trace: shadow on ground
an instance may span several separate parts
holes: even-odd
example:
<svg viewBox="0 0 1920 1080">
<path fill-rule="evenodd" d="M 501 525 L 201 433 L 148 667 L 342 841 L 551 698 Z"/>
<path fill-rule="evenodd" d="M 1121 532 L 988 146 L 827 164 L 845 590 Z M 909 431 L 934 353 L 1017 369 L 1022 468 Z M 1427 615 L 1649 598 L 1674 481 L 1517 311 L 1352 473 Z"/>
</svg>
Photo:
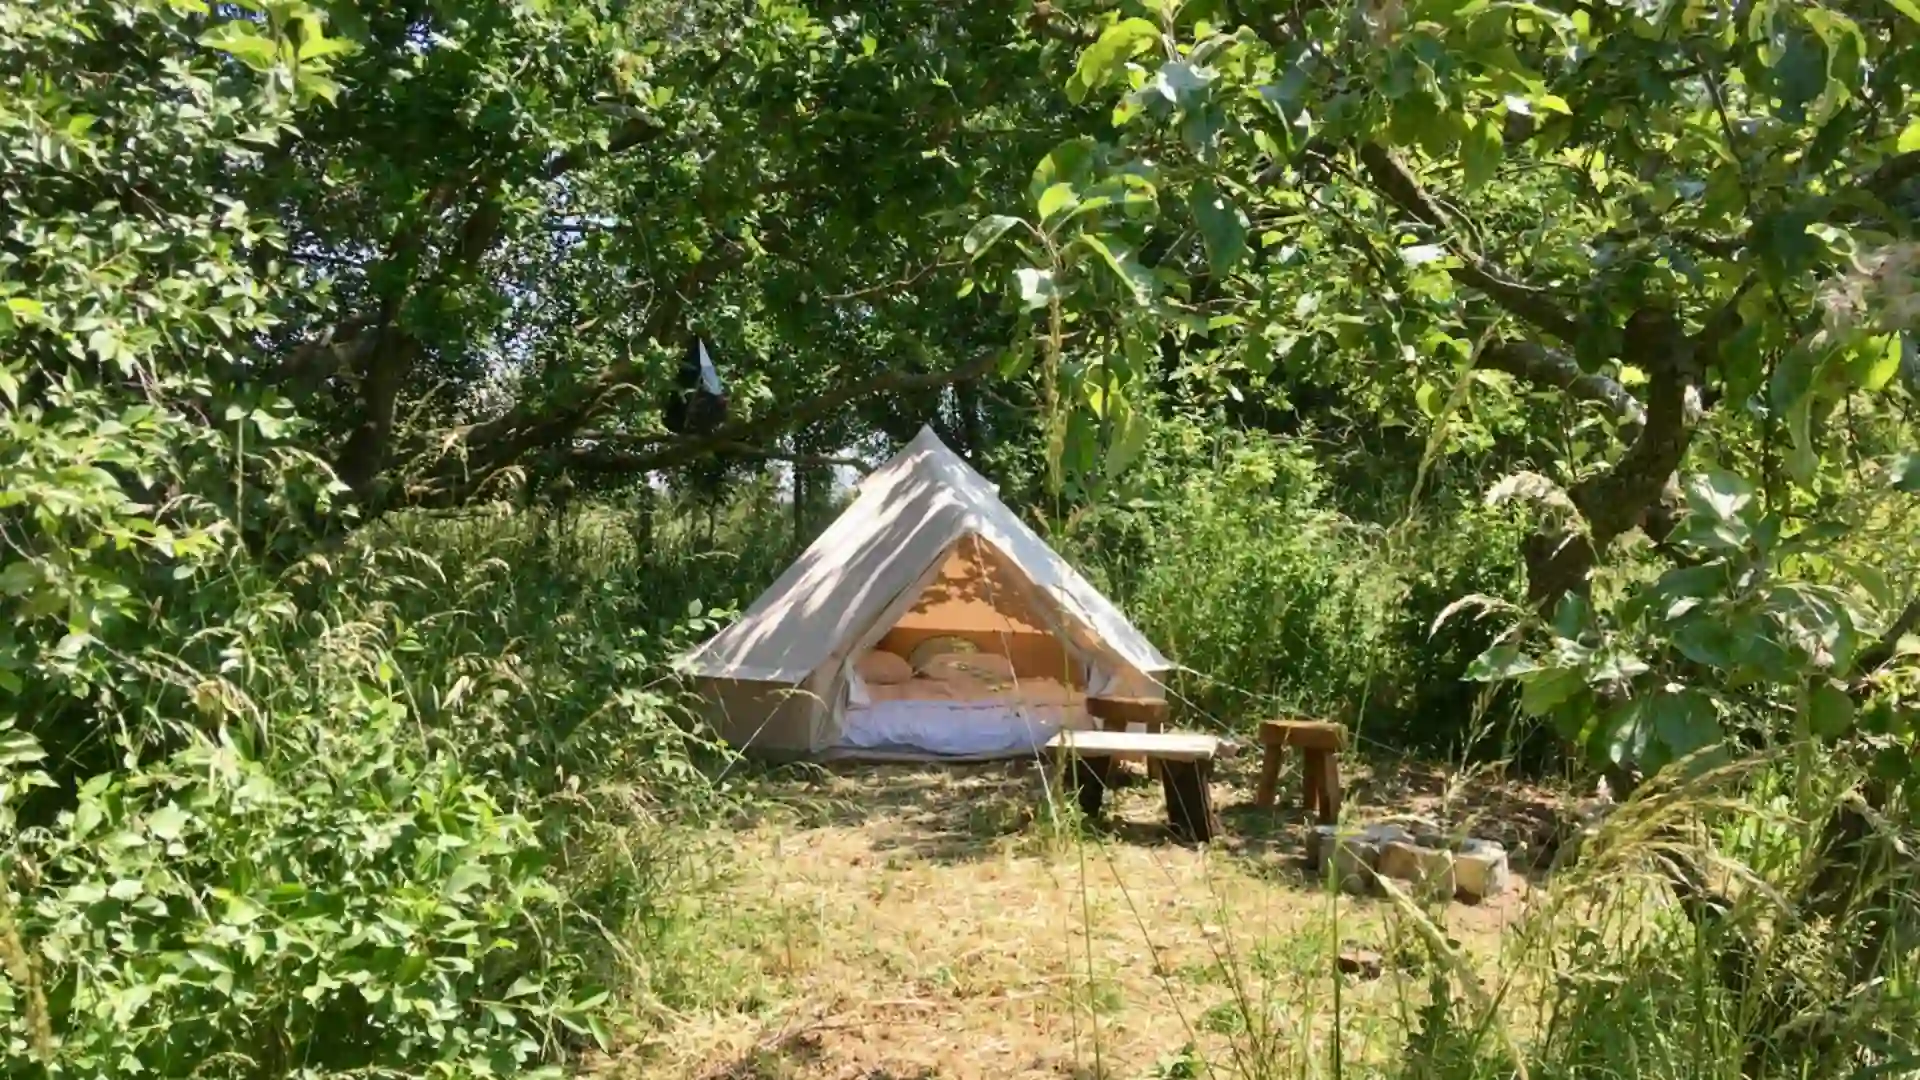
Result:
<svg viewBox="0 0 1920 1080">
<path fill-rule="evenodd" d="M 1051 828 L 1064 828 L 1073 815 L 1049 810 L 1072 800 L 1055 786 L 1059 779 L 1033 759 L 949 765 L 836 763 L 765 769 L 747 778 L 756 794 L 735 825 L 744 830 L 776 818 L 799 828 L 859 828 L 871 833 L 875 852 L 948 865 L 1002 854 L 1009 843 L 1042 842 Z M 1495 769 L 1462 772 L 1433 762 L 1385 757 L 1347 763 L 1342 819 L 1352 822 L 1396 821 L 1441 832 L 1496 840 L 1507 847 L 1518 869 L 1549 847 L 1563 819 L 1564 799 L 1541 786 L 1509 779 Z M 1220 762 L 1211 790 L 1223 830 L 1213 850 L 1242 861 L 1264 878 L 1309 886 L 1305 847 L 1315 819 L 1301 808 L 1298 759 L 1289 759 L 1281 773 L 1277 806 L 1266 808 L 1253 804 L 1259 763 L 1251 754 Z M 1136 763 L 1121 766 L 1121 776 L 1100 821 L 1080 823 L 1111 841 L 1151 847 L 1183 843 L 1167 828 L 1162 790 Z"/>
</svg>

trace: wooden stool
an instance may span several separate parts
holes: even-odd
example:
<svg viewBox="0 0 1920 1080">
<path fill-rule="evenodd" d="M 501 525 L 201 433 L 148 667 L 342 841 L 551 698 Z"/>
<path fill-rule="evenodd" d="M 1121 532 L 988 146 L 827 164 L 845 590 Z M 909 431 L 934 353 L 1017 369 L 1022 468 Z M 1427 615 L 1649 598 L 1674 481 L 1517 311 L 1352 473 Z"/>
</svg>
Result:
<svg viewBox="0 0 1920 1080">
<path fill-rule="evenodd" d="M 1168 710 L 1167 702 L 1162 699 L 1089 695 L 1086 700 L 1087 713 L 1098 722 L 1103 731 L 1126 732 L 1132 723 L 1141 723 L 1147 733 L 1159 733 L 1164 731 Z M 1159 779 L 1161 763 L 1156 759 L 1148 758 L 1146 763 L 1148 779 Z"/>
<path fill-rule="evenodd" d="M 1311 721 L 1270 720 L 1262 724 L 1260 734 L 1264 755 L 1260 780 L 1256 795 L 1256 805 L 1269 808 L 1275 804 L 1277 783 L 1283 755 L 1289 746 L 1301 750 L 1304 756 L 1304 809 L 1317 813 L 1320 823 L 1331 824 L 1337 821 L 1341 799 L 1341 789 L 1336 754 L 1346 746 L 1346 729 L 1338 723 Z"/>
</svg>

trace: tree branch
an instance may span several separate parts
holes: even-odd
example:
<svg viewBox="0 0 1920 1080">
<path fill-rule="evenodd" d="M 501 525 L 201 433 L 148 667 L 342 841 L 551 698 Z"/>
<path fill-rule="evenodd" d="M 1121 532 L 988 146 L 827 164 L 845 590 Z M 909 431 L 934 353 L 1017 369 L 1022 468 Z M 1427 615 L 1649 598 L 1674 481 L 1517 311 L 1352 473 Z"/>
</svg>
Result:
<svg viewBox="0 0 1920 1080">
<path fill-rule="evenodd" d="M 650 116 L 632 116 L 611 132 L 604 148 L 591 144 L 582 144 L 560 154 L 550 161 L 545 170 L 546 179 L 555 180 L 599 158 L 619 155 L 664 134 L 668 128 Z"/>
<path fill-rule="evenodd" d="M 1920 176 L 1920 149 L 1897 154 L 1884 160 L 1866 179 L 1863 186 L 1877 197 L 1884 200 L 1908 181 Z"/>
<path fill-rule="evenodd" d="M 934 272 L 943 269 L 963 265 L 962 260 L 943 260 L 928 264 L 905 277 L 898 280 L 847 292 L 822 297 L 822 301 L 833 302 L 850 300 L 905 288 Z"/>
<path fill-rule="evenodd" d="M 1462 265 L 1450 271 L 1456 281 L 1481 291 L 1507 311 L 1562 342 L 1573 343 L 1578 335 L 1578 324 L 1551 296 L 1540 290 L 1512 279 L 1457 238 L 1451 244 Z M 1455 217 L 1439 205 L 1398 157 L 1380 144 L 1368 143 L 1359 148 L 1359 158 L 1373 186 L 1398 208 L 1438 231 L 1456 235 L 1464 231 Z"/>
<path fill-rule="evenodd" d="M 1614 379 L 1582 371 L 1572 357 L 1532 342 L 1520 341 L 1501 341 L 1490 345 L 1481 355 L 1482 365 L 1514 376 L 1532 384 L 1560 389 L 1575 399 L 1601 404 L 1619 423 L 1636 429 L 1645 423 L 1645 412 L 1639 400 Z"/>
<path fill-rule="evenodd" d="M 648 464 L 656 452 L 636 451 L 612 445 L 629 437 L 583 433 L 579 438 L 585 441 L 596 441 L 602 445 L 572 448 L 564 457 L 566 467 L 589 472 L 624 473 L 649 471 L 656 466 Z M 711 444 L 703 442 L 703 452 L 735 459 L 762 461 L 784 461 L 803 467 L 850 467 L 866 472 L 875 468 L 871 462 L 855 457 L 790 452 L 738 443 Z M 649 441 L 656 447 L 688 441 L 680 439 Z"/>
<path fill-rule="evenodd" d="M 1909 634 L 1920 632 L 1920 597 L 1916 597 L 1910 601 L 1879 638 L 1870 646 L 1859 654 L 1857 661 L 1857 670 L 1863 675 L 1870 675 L 1891 660 L 1902 638 Z"/>
<path fill-rule="evenodd" d="M 1602 550 L 1614 538 L 1636 526 L 1645 508 L 1657 500 L 1684 456 L 1691 439 L 1699 403 L 1700 364 L 1694 339 L 1688 338 L 1672 314 L 1658 309 L 1643 309 L 1635 313 L 1626 326 L 1624 354 L 1636 357 L 1649 372 L 1649 391 L 1646 418 L 1638 436 L 1613 467 L 1578 484 L 1569 494 L 1589 522 L 1595 547 Z"/>
<path fill-rule="evenodd" d="M 883 393 L 909 393 L 940 388 L 979 378 L 989 370 L 998 351 L 988 350 L 960 365 L 946 370 L 925 373 L 893 371 L 831 389 L 809 400 L 761 418 L 730 423 L 708 436 L 665 441 L 654 450 L 637 453 L 629 460 L 628 467 L 650 470 L 666 468 L 725 451 L 733 446 L 747 446 L 836 413 L 864 399 Z"/>
</svg>

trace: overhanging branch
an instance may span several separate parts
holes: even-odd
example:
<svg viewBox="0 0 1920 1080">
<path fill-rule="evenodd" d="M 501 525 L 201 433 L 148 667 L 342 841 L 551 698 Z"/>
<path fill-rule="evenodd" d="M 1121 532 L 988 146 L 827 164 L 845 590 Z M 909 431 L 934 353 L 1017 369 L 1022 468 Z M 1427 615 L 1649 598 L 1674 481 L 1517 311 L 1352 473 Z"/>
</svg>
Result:
<svg viewBox="0 0 1920 1080">
<path fill-rule="evenodd" d="M 1492 344 L 1482 353 L 1481 362 L 1484 366 L 1507 373 L 1532 384 L 1560 389 L 1573 398 L 1600 404 L 1616 421 L 1636 429 L 1645 422 L 1645 412 L 1639 400 L 1614 379 L 1583 371 L 1572 357 L 1528 341 L 1503 341 Z"/>
<path fill-rule="evenodd" d="M 613 437 L 583 433 L 580 440 L 596 444 L 572 448 L 563 459 L 567 468 L 596 473 L 636 473 L 650 471 L 657 451 L 638 451 L 619 445 L 629 437 Z M 703 444 L 703 453 L 741 460 L 787 462 L 800 467 L 849 467 L 868 473 L 874 467 L 872 463 L 857 457 L 791 452 L 739 443 Z M 648 440 L 647 444 L 658 448 L 686 441 L 676 439 L 662 442 Z"/>
<path fill-rule="evenodd" d="M 651 116 L 635 116 L 628 119 L 610 133 L 605 148 L 592 144 L 582 144 L 560 154 L 550 161 L 545 171 L 546 179 L 557 179 L 598 158 L 619 155 L 666 133 L 666 127 Z"/>
<path fill-rule="evenodd" d="M 883 393 L 907 393 L 937 389 L 982 377 L 990 368 L 997 352 L 987 351 L 958 366 L 940 371 L 924 373 L 893 371 L 840 386 L 792 407 L 762 418 L 734 422 L 705 437 L 666 440 L 647 451 L 636 452 L 624 463 L 626 468 L 650 470 L 669 468 L 721 452 L 732 446 L 750 446 L 834 414 L 862 400 Z"/>
<path fill-rule="evenodd" d="M 1462 264 L 1449 271 L 1456 281 L 1482 292 L 1507 311 L 1562 342 L 1571 343 L 1578 337 L 1578 324 L 1549 294 L 1511 278 L 1456 237 L 1462 231 L 1454 218 L 1424 188 L 1410 170 L 1389 148 L 1370 142 L 1359 148 L 1359 158 L 1373 186 L 1399 209 L 1432 228 L 1456 236 L 1451 246 Z"/>
</svg>

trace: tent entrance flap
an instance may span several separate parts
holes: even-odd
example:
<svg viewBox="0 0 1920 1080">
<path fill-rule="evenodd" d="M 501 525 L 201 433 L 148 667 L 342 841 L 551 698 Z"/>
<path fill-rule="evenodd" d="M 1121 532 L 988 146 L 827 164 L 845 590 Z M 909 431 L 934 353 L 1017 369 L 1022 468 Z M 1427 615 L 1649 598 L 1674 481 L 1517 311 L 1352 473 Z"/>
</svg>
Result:
<svg viewBox="0 0 1920 1080">
<path fill-rule="evenodd" d="M 947 549 L 935 575 L 925 583 L 909 607 L 876 641 L 878 647 L 906 658 L 931 638 L 957 636 L 1009 659 L 1017 677 L 1054 679 L 1073 685 L 1085 684 L 1085 657 L 1069 647 L 1057 619 L 1027 580 L 996 547 L 975 533 L 967 533 Z"/>
</svg>

